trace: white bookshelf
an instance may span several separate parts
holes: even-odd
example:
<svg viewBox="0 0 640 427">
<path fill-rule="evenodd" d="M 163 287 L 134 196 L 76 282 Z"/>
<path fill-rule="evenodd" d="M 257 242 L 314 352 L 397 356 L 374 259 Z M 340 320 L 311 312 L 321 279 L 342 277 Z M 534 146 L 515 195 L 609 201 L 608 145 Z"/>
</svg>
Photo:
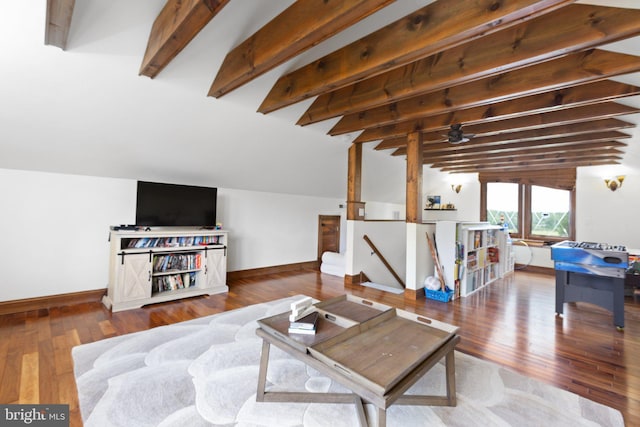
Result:
<svg viewBox="0 0 640 427">
<path fill-rule="evenodd" d="M 437 221 L 436 226 L 436 241 L 440 260 L 444 270 L 445 282 L 449 288 L 454 289 L 454 298 L 465 297 L 488 285 L 513 270 L 513 256 L 510 243 L 501 227 L 482 222 Z"/>
</svg>

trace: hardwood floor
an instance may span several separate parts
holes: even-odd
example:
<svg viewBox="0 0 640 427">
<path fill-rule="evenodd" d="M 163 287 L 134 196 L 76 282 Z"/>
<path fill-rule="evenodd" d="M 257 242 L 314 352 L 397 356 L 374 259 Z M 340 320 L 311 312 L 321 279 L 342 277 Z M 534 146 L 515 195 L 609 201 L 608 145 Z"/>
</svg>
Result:
<svg viewBox="0 0 640 427">
<path fill-rule="evenodd" d="M 460 326 L 461 341 L 458 350 L 511 368 L 516 371 L 618 409 L 622 412 L 627 425 L 640 425 L 640 303 L 631 296 L 625 302 L 625 329 L 621 333 L 613 326 L 611 313 L 587 303 L 565 304 L 564 318 L 555 317 L 554 277 L 520 271 L 467 298 L 445 303 L 424 299 L 413 301 L 397 295 L 358 286 L 346 289 L 342 279 L 312 270 L 231 281 L 229 294 L 200 297 L 111 314 L 98 302 L 0 316 L 0 403 L 65 403 L 70 405 L 71 426 L 81 426 L 70 350 L 76 345 L 233 309 L 252 304 L 298 294 L 305 294 L 322 300 L 346 293 L 350 293 Z"/>
</svg>

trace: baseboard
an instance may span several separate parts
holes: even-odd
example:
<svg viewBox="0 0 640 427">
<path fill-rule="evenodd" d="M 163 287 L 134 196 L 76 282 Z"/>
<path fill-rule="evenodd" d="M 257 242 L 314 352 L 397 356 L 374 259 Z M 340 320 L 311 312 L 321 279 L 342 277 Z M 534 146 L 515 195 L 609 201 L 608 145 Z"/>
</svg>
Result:
<svg viewBox="0 0 640 427">
<path fill-rule="evenodd" d="M 106 289 L 98 289 L 94 290 L 86 291 L 62 294 L 9 301 L 4 302 L 0 302 L 0 315 L 39 310 L 90 302 L 100 302 L 102 298 L 106 293 Z"/>
<path fill-rule="evenodd" d="M 417 290 L 409 289 L 405 289 L 404 294 L 405 299 L 409 300 L 416 301 L 420 299 L 425 299 L 426 297 L 424 288 L 422 288 Z"/>
<path fill-rule="evenodd" d="M 249 278 L 269 274 L 273 274 L 302 270 L 319 270 L 319 264 L 317 260 L 313 261 L 310 261 L 297 263 L 274 266 L 228 272 L 227 273 L 227 281 L 230 281 Z"/>
<path fill-rule="evenodd" d="M 555 269 L 553 268 L 538 266 L 515 264 L 515 270 L 518 271 L 533 273 L 549 275 L 554 276 L 555 274 Z"/>
</svg>

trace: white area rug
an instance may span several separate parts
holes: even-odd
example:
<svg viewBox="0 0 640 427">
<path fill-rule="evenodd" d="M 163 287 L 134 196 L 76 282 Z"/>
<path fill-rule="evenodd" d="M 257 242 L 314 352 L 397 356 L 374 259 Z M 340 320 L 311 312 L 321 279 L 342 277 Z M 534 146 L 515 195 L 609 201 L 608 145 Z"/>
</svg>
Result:
<svg viewBox="0 0 640 427">
<path fill-rule="evenodd" d="M 291 302 L 302 297 L 298 296 L 247 307 L 202 318 L 78 346 L 72 349 L 81 412 L 85 426 L 124 426 L 128 427 L 149 426 L 219 426 L 256 427 L 260 426 L 351 427 L 358 424 L 353 404 L 257 403 L 255 397 L 262 340 L 255 335 L 256 319 L 288 311 Z M 565 391 L 528 378 L 493 364 L 456 352 L 456 377 L 458 405 L 454 407 L 393 406 L 387 410 L 387 425 L 391 427 L 428 426 L 624 426 L 620 412 Z M 268 374 L 268 391 L 348 392 L 343 387 L 272 346 Z M 444 365 L 439 363 L 409 391 L 424 394 L 444 394 Z M 368 416 L 375 418 L 372 406 L 366 404 Z"/>
</svg>

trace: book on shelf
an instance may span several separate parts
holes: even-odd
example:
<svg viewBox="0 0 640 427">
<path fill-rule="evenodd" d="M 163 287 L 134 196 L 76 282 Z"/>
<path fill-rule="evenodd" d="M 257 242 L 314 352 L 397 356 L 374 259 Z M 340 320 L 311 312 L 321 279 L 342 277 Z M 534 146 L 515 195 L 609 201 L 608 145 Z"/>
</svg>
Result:
<svg viewBox="0 0 640 427">
<path fill-rule="evenodd" d="M 315 334 L 317 326 L 319 315 L 318 311 L 315 311 L 293 322 L 290 322 L 290 325 L 288 331 L 290 333 L 311 334 Z"/>
</svg>

